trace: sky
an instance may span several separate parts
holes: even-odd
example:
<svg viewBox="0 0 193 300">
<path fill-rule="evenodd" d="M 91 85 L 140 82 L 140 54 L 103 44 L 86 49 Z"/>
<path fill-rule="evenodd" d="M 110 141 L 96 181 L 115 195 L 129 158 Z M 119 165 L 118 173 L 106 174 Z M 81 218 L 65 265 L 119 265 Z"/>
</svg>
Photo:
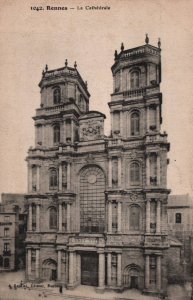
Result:
<svg viewBox="0 0 193 300">
<path fill-rule="evenodd" d="M 114 61 L 114 52 L 116 48 L 120 52 L 120 44 L 124 43 L 126 49 L 136 47 L 144 44 L 145 34 L 149 34 L 150 44 L 157 46 L 158 37 L 161 37 L 162 49 L 162 80 L 161 89 L 163 96 L 162 116 L 163 118 L 162 131 L 167 131 L 171 149 L 168 155 L 170 162 L 168 169 L 168 186 L 174 194 L 193 193 L 193 95 L 192 91 L 193 75 L 193 21 L 192 17 L 193 1 L 173 0 L 168 1 L 132 0 L 91 1 L 39 0 L 1 0 L 0 5 L 0 105 L 0 130 L 1 134 L 0 145 L 1 164 L 0 173 L 0 192 L 23 193 L 27 192 L 27 165 L 25 160 L 28 148 L 34 145 L 34 129 L 32 117 L 40 104 L 40 93 L 38 85 L 45 63 L 51 69 L 63 67 L 66 58 L 70 67 L 77 61 L 78 69 L 83 79 L 88 81 L 88 88 L 91 95 L 90 104 L 90 110 L 98 110 L 106 114 L 105 133 L 110 134 L 110 120 L 108 104 L 113 86 L 111 67 Z M 110 6 L 110 10 L 86 10 L 84 6 Z M 69 9 L 60 11 L 52 10 L 47 10 L 47 6 L 63 6 Z M 41 7 L 45 9 L 38 11 L 30 8 Z"/>
</svg>

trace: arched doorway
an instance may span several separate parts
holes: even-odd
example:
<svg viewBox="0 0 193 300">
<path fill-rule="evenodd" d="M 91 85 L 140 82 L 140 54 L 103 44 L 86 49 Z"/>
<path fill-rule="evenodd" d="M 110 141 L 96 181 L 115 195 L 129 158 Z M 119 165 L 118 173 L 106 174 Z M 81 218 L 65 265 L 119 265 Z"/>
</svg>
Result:
<svg viewBox="0 0 193 300">
<path fill-rule="evenodd" d="M 123 284 L 125 289 L 130 288 L 130 289 L 134 288 L 136 289 L 140 289 L 141 283 L 141 268 L 138 266 L 134 264 L 133 264 L 126 266 L 123 273 Z"/>
<path fill-rule="evenodd" d="M 50 258 L 45 260 L 44 259 L 42 266 L 42 274 L 44 279 L 49 281 L 54 280 L 58 279 L 57 278 L 57 265 L 56 261 Z"/>
<path fill-rule="evenodd" d="M 105 228 L 105 193 L 104 195 L 105 187 L 105 177 L 104 173 L 101 168 L 95 165 L 91 165 L 83 169 L 80 175 L 80 231 L 86 233 L 103 233 Z"/>
</svg>

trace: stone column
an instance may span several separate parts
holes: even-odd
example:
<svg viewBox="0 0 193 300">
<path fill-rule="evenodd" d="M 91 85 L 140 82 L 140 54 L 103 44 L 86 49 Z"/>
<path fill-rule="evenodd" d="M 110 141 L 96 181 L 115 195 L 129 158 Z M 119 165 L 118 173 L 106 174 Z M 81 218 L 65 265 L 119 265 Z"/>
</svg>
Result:
<svg viewBox="0 0 193 300">
<path fill-rule="evenodd" d="M 62 191 L 62 164 L 60 164 L 59 167 L 59 191 Z"/>
<path fill-rule="evenodd" d="M 158 104 L 156 107 L 156 127 L 157 131 L 160 131 L 160 109 Z"/>
<path fill-rule="evenodd" d="M 32 192 L 32 167 L 29 163 L 28 166 L 28 192 Z"/>
<path fill-rule="evenodd" d="M 112 159 L 110 156 L 108 159 L 108 187 L 111 188 L 112 188 Z"/>
<path fill-rule="evenodd" d="M 71 119 L 71 138 L 72 144 L 74 141 L 74 121 L 75 120 Z"/>
<path fill-rule="evenodd" d="M 113 76 L 113 94 L 115 91 L 115 76 Z"/>
<path fill-rule="evenodd" d="M 111 253 L 108 253 L 107 256 L 107 283 L 110 288 L 111 285 Z"/>
<path fill-rule="evenodd" d="M 70 232 L 71 228 L 70 224 L 71 220 L 70 213 L 71 215 L 71 210 L 70 203 L 67 203 L 67 232 Z"/>
<path fill-rule="evenodd" d="M 57 280 L 60 281 L 61 279 L 61 250 L 58 250 L 58 259 L 57 274 Z"/>
<path fill-rule="evenodd" d="M 157 204 L 156 219 L 156 233 L 157 233 L 159 234 L 161 230 L 161 226 L 160 222 L 161 218 L 161 203 L 159 199 L 157 199 Z"/>
<path fill-rule="evenodd" d="M 28 231 L 32 231 L 32 204 L 29 204 L 28 211 Z"/>
<path fill-rule="evenodd" d="M 67 190 L 70 190 L 71 186 L 71 181 L 70 183 L 71 177 L 71 167 L 70 162 L 67 162 Z"/>
<path fill-rule="evenodd" d="M 65 90 L 65 95 L 67 99 L 68 97 L 68 82 L 65 82 L 66 89 Z"/>
<path fill-rule="evenodd" d="M 63 204 L 59 203 L 58 218 L 58 230 L 61 231 L 62 231 L 62 205 Z"/>
<path fill-rule="evenodd" d="M 113 112 L 110 112 L 111 116 L 111 128 L 112 134 L 114 132 L 114 128 L 113 119 Z"/>
<path fill-rule="evenodd" d="M 63 131 L 62 129 L 63 135 L 63 142 L 66 143 L 66 121 L 67 120 L 63 119 L 63 123 L 62 125 Z"/>
<path fill-rule="evenodd" d="M 69 285 L 72 286 L 73 286 L 74 280 L 74 253 L 75 252 L 71 251 L 69 253 Z"/>
<path fill-rule="evenodd" d="M 31 249 L 27 249 L 27 275 L 30 276 L 31 274 Z"/>
<path fill-rule="evenodd" d="M 124 129 L 123 122 L 123 111 L 120 111 L 120 134 L 122 138 L 123 134 L 123 127 Z"/>
<path fill-rule="evenodd" d="M 149 106 L 147 106 L 146 109 L 146 121 L 147 127 L 147 131 L 148 133 L 150 128 L 149 115 Z"/>
<path fill-rule="evenodd" d="M 121 187 L 121 183 L 122 179 L 121 181 L 122 177 L 121 179 L 122 175 L 121 177 L 122 172 L 122 168 L 121 157 L 118 157 L 118 187 Z"/>
<path fill-rule="evenodd" d="M 99 277 L 98 284 L 100 289 L 104 289 L 105 283 L 105 254 L 103 253 L 99 253 Z"/>
<path fill-rule="evenodd" d="M 37 280 L 39 277 L 39 254 L 40 250 L 38 249 L 36 249 L 36 255 L 35 270 L 35 276 Z"/>
<path fill-rule="evenodd" d="M 150 84 L 150 66 L 148 63 L 147 68 L 147 86 L 151 85 Z"/>
<path fill-rule="evenodd" d="M 146 183 L 148 187 L 150 184 L 150 165 L 149 156 L 147 153 L 146 162 Z"/>
<path fill-rule="evenodd" d="M 146 233 L 150 233 L 150 199 L 146 199 Z"/>
<path fill-rule="evenodd" d="M 146 255 L 145 258 L 145 288 L 148 289 L 149 287 L 149 282 L 150 272 L 149 259 L 149 255 Z"/>
<path fill-rule="evenodd" d="M 41 166 L 37 165 L 37 185 L 36 186 L 38 192 L 40 189 L 40 167 Z"/>
<path fill-rule="evenodd" d="M 122 255 L 123 254 L 119 253 L 117 255 L 117 285 L 119 288 L 122 284 Z"/>
<path fill-rule="evenodd" d="M 40 204 L 36 204 L 36 231 L 39 232 L 40 230 Z"/>
<path fill-rule="evenodd" d="M 122 79 L 122 68 L 120 71 L 120 90 L 122 93 L 123 88 Z"/>
<path fill-rule="evenodd" d="M 160 183 L 160 156 L 161 155 L 157 154 L 157 184 L 159 187 Z"/>
<path fill-rule="evenodd" d="M 161 288 L 161 257 L 162 256 L 158 255 L 156 261 L 156 287 L 159 291 Z"/>
<path fill-rule="evenodd" d="M 76 258 L 76 263 L 77 269 L 76 267 L 77 279 L 78 283 L 80 284 L 81 280 L 81 257 L 79 253 L 77 253 Z"/>
<path fill-rule="evenodd" d="M 112 233 L 112 203 L 110 200 L 108 203 L 108 233 Z"/>
<path fill-rule="evenodd" d="M 118 200 L 117 207 L 117 230 L 120 234 L 122 225 L 121 223 L 122 217 L 122 208 L 121 210 L 122 203 L 119 201 Z"/>
</svg>

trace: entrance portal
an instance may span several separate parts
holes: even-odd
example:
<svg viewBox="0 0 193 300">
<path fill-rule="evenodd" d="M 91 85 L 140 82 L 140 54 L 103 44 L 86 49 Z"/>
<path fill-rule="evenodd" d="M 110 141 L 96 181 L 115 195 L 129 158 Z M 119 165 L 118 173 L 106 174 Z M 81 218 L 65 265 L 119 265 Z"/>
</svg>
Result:
<svg viewBox="0 0 193 300">
<path fill-rule="evenodd" d="M 123 285 L 125 289 L 130 288 L 140 289 L 142 287 L 141 283 L 143 281 L 139 278 L 141 278 L 141 272 L 142 274 L 141 268 L 137 265 L 133 264 L 129 264 L 131 265 L 126 266 L 123 273 Z"/>
<path fill-rule="evenodd" d="M 130 286 L 131 290 L 133 288 L 137 289 L 138 287 L 138 277 L 136 276 L 131 276 L 131 281 Z"/>
<path fill-rule="evenodd" d="M 88 252 L 86 253 L 82 253 L 81 256 L 81 284 L 84 285 L 97 286 L 98 284 L 98 255 L 95 253 Z"/>
<path fill-rule="evenodd" d="M 44 260 L 42 267 L 42 273 L 44 280 L 48 280 L 48 281 L 52 280 L 56 280 L 57 278 L 57 264 L 53 259 L 49 258 L 49 259 Z"/>
</svg>

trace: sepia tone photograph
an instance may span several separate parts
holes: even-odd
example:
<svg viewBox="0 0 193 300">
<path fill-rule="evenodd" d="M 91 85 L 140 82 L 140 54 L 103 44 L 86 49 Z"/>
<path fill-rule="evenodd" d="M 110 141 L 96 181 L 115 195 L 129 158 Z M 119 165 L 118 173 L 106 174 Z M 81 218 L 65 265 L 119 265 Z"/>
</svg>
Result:
<svg viewBox="0 0 193 300">
<path fill-rule="evenodd" d="M 103 0 L 0 0 L 0 104 L 1 126 L 0 153 L 1 157 L 0 180 L 0 300 L 66 299 L 71 300 L 193 300 L 193 95 L 192 91 L 193 77 L 193 62 L 192 45 L 193 37 L 192 0 Z"/>
</svg>

